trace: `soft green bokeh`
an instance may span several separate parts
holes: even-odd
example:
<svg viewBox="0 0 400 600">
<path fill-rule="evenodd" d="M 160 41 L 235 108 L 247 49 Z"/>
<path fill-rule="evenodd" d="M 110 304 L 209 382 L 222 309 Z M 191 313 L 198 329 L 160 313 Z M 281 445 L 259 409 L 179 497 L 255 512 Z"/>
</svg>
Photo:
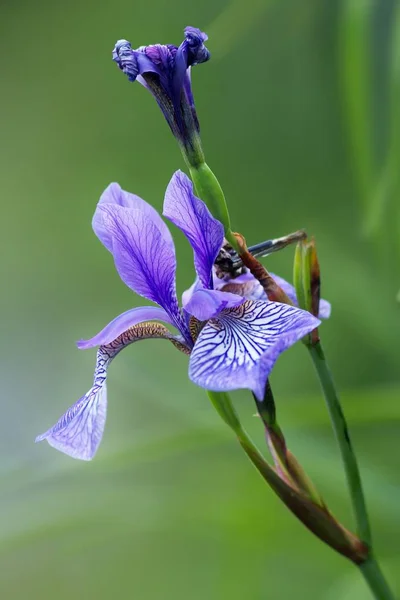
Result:
<svg viewBox="0 0 400 600">
<path fill-rule="evenodd" d="M 75 350 L 74 341 L 94 334 L 114 316 L 140 302 L 118 278 L 110 256 L 91 231 L 91 218 L 100 192 L 113 179 L 161 209 L 164 190 L 174 170 L 183 167 L 180 153 L 153 99 L 141 86 L 129 84 L 111 61 L 111 50 L 117 38 L 125 37 L 138 45 L 154 42 L 180 43 L 184 25 L 197 25 L 210 33 L 211 62 L 193 69 L 194 88 L 208 163 L 219 177 L 229 203 L 233 227 L 254 243 L 303 227 L 316 236 L 323 277 L 323 295 L 333 303 L 333 316 L 322 328 L 325 349 L 338 382 L 364 478 L 378 554 L 391 583 L 399 585 L 400 483 L 398 445 L 400 410 L 399 351 L 399 245 L 398 176 L 390 179 L 390 198 L 378 209 L 373 238 L 364 236 L 375 195 L 365 199 L 366 163 L 376 161 L 375 181 L 382 181 L 387 160 L 393 175 L 397 157 L 386 146 L 398 153 L 399 145 L 390 123 L 398 123 L 398 36 L 389 44 L 395 2 L 288 0 L 211 1 L 95 2 L 24 1 L 1 6 L 1 140 L 0 145 L 2 272 L 2 418 L 0 428 L 1 597 L 9 600 L 120 599 L 211 600 L 368 599 L 367 589 L 354 567 L 314 538 L 286 511 L 264 484 L 207 401 L 206 395 L 187 380 L 187 359 L 165 343 L 148 342 L 130 347 L 112 366 L 109 380 L 109 415 L 103 443 L 94 463 L 79 463 L 33 440 L 90 386 L 95 352 Z M 272 376 L 280 419 L 291 448 L 306 467 L 337 514 L 352 526 L 345 483 L 323 403 L 306 351 L 299 345 L 283 355 Z M 192 255 L 182 235 L 176 231 L 180 292 L 193 281 Z M 262 447 L 262 434 L 249 393 L 234 394 L 236 406 Z M 289 249 L 267 261 L 272 270 L 290 278 L 293 252 Z M 364 69 L 371 69 L 365 90 Z M 367 136 L 372 127 L 377 145 Z"/>
</svg>

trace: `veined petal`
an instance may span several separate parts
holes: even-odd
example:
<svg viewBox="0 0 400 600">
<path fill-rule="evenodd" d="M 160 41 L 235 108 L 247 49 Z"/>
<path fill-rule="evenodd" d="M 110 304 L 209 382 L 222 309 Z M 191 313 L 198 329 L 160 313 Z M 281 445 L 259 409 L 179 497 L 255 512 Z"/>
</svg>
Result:
<svg viewBox="0 0 400 600">
<path fill-rule="evenodd" d="M 238 307 L 223 311 L 218 317 L 209 321 L 201 331 L 190 357 L 189 376 L 197 385 L 213 391 L 227 391 L 242 388 L 251 389 L 259 399 L 263 398 L 266 380 L 279 354 L 318 326 L 320 321 L 307 312 L 291 306 L 280 303 L 247 300 Z"/>
<path fill-rule="evenodd" d="M 36 438 L 36 442 L 47 440 L 50 445 L 56 449 L 74 458 L 85 460 L 91 460 L 94 456 L 99 446 L 103 435 L 106 417 L 107 405 L 107 393 L 106 384 L 94 387 L 74 404 L 68 410 L 51 429 Z"/>
<path fill-rule="evenodd" d="M 131 309 L 121 314 L 114 319 L 104 328 L 97 334 L 93 337 L 87 340 L 81 340 L 77 342 L 78 349 L 85 349 L 108 344 L 120 336 L 123 332 L 136 325 L 143 322 L 157 320 L 165 322 L 174 325 L 173 321 L 170 317 L 163 309 L 153 306 L 146 306 Z"/>
<path fill-rule="evenodd" d="M 184 306 L 185 310 L 199 320 L 202 321 L 208 320 L 219 315 L 223 310 L 238 306 L 245 302 L 244 298 L 238 295 L 220 291 L 203 289 L 199 289 L 191 295 L 189 300 Z"/>
<path fill-rule="evenodd" d="M 112 252 L 117 270 L 122 279 L 133 291 L 158 304 L 167 312 L 176 326 L 181 330 L 181 321 L 175 288 L 175 281 L 176 263 L 174 246 L 167 242 L 154 221 L 145 213 L 139 210 L 114 205 L 104 204 L 98 208 L 103 212 L 103 221 L 112 241 Z"/>
<path fill-rule="evenodd" d="M 118 352 L 101 347 L 97 353 L 96 364 L 93 387 L 64 413 L 54 426 L 44 433 L 36 438 L 36 442 L 47 440 L 50 445 L 71 457 L 83 460 L 91 460 L 97 451 L 103 435 L 107 409 L 107 395 L 106 380 L 108 366 Z"/>
<path fill-rule="evenodd" d="M 102 194 L 93 217 L 92 224 L 95 233 L 100 240 L 109 251 L 112 252 L 112 237 L 104 221 L 104 212 L 100 209 L 106 205 L 113 205 L 141 211 L 155 224 L 166 243 L 173 247 L 173 241 L 169 230 L 156 210 L 148 203 L 138 196 L 130 193 L 122 189 L 118 183 L 111 183 Z"/>
<path fill-rule="evenodd" d="M 166 339 L 170 341 L 180 350 L 188 354 L 190 353 L 190 349 L 182 338 L 172 335 L 167 328 L 159 323 L 146 322 L 132 327 L 108 344 L 100 346 L 97 353 L 93 387 L 73 405 L 65 413 L 51 429 L 36 438 L 36 442 L 47 440 L 51 446 L 75 458 L 83 460 L 91 460 L 97 451 L 103 435 L 106 417 L 107 403 L 107 392 L 106 385 L 107 371 L 110 364 L 119 352 L 132 343 L 145 339 Z"/>
<path fill-rule="evenodd" d="M 222 224 L 212 216 L 205 203 L 195 196 L 193 192 L 193 185 L 189 178 L 181 171 L 177 171 L 173 176 L 167 188 L 165 196 L 163 214 L 178 227 L 182 230 L 192 246 L 194 254 L 194 260 L 196 271 L 201 282 L 205 288 L 212 288 L 212 271 L 213 265 L 224 239 L 224 229 Z"/>
</svg>

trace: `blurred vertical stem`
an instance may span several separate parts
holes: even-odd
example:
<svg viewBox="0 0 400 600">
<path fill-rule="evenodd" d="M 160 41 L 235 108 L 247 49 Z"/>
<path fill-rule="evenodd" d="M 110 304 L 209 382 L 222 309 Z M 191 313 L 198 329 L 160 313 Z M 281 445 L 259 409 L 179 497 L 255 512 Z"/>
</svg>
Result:
<svg viewBox="0 0 400 600">
<path fill-rule="evenodd" d="M 371 80 L 372 76 L 371 61 L 371 41 L 370 30 L 375 2 L 371 0 L 342 0 L 339 28 L 339 72 L 341 80 L 343 99 L 343 108 L 348 127 L 351 156 L 358 183 L 364 214 L 368 214 L 371 208 L 371 197 L 375 182 L 375 165 L 373 147 L 371 94 Z"/>
<path fill-rule="evenodd" d="M 370 546 L 372 541 L 370 525 L 362 485 L 360 474 L 356 458 L 351 442 L 345 417 L 341 406 L 333 379 L 325 358 L 323 350 L 320 342 L 313 345 L 308 345 L 309 350 L 322 387 L 334 431 L 340 450 L 344 466 L 352 504 L 356 522 L 356 532 L 363 542 Z"/>
<path fill-rule="evenodd" d="M 395 600 L 395 597 L 392 593 L 382 573 L 378 564 L 372 555 L 365 563 L 360 565 L 360 570 L 368 584 L 373 594 L 377 600 Z"/>
<path fill-rule="evenodd" d="M 327 364 L 321 344 L 318 342 L 312 345 L 307 345 L 321 384 L 329 412 L 333 428 L 339 445 L 348 484 L 353 510 L 355 517 L 357 534 L 370 550 L 365 561 L 361 562 L 358 566 L 376 600 L 396 600 L 388 585 L 372 552 L 372 540 L 370 524 L 357 460 L 352 446 L 345 417 L 342 409 L 331 373 Z"/>
</svg>

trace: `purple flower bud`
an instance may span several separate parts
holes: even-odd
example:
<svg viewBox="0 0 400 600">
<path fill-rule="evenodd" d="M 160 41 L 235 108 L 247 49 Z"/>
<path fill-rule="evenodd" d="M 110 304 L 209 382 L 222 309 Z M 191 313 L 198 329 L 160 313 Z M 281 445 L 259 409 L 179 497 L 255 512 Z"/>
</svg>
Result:
<svg viewBox="0 0 400 600">
<path fill-rule="evenodd" d="M 158 44 L 140 47 L 134 51 L 127 40 L 119 40 L 113 51 L 113 59 L 127 76 L 130 82 L 137 80 L 152 93 L 161 109 L 174 135 L 178 140 L 190 164 L 197 165 L 204 161 L 199 134 L 199 126 L 191 87 L 190 72 L 191 66 L 205 62 L 210 58 L 210 54 L 204 44 L 207 39 L 206 35 L 198 29 L 193 27 L 185 27 L 185 40 L 179 46 Z"/>
</svg>

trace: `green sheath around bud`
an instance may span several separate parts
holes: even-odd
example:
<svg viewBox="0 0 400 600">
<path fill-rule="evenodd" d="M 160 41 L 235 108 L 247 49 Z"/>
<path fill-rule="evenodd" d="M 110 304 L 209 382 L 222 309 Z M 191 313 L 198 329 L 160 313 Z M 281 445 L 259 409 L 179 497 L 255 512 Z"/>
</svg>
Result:
<svg viewBox="0 0 400 600">
<path fill-rule="evenodd" d="M 198 196 L 206 204 L 213 216 L 223 224 L 225 231 L 225 236 L 233 248 L 237 251 L 237 242 L 231 230 L 230 219 L 225 197 L 221 187 L 216 177 L 206 163 L 202 163 L 197 166 L 189 165 L 190 174 L 192 179 Z"/>
<path fill-rule="evenodd" d="M 315 316 L 319 315 L 320 293 L 320 273 L 315 244 L 314 240 L 309 241 L 303 240 L 297 244 L 295 253 L 294 264 L 294 272 L 293 276 L 299 307 L 309 312 Z M 317 329 L 303 339 L 307 345 L 314 345 L 318 340 L 318 330 Z"/>
</svg>

